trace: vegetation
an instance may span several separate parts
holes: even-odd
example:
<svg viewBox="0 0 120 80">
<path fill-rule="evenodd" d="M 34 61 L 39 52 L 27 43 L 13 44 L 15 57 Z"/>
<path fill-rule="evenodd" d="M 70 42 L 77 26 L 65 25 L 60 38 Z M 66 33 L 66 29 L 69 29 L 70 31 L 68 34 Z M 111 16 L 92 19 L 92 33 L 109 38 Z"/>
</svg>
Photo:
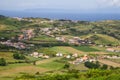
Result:
<svg viewBox="0 0 120 80">
<path fill-rule="evenodd" d="M 0 66 L 6 66 L 7 64 L 5 59 L 4 58 L 0 58 Z"/>
<path fill-rule="evenodd" d="M 96 63 L 90 62 L 89 63 L 88 61 L 84 63 L 86 67 L 90 68 L 91 69 L 96 69 L 100 68 L 100 65 L 98 61 Z M 105 70 L 104 66 L 105 67 L 103 64 L 102 70 L 104 68 Z"/>
<path fill-rule="evenodd" d="M 68 63 L 66 63 L 63 68 L 65 69 L 69 69 L 70 68 L 70 64 Z"/>
<path fill-rule="evenodd" d="M 76 53 L 81 54 L 82 52 L 71 47 L 65 46 L 54 46 L 56 47 L 51 47 L 50 50 L 52 50 L 56 52 L 60 52 L 64 54 L 72 54 Z"/>
<path fill-rule="evenodd" d="M 100 51 L 97 49 L 93 48 L 90 46 L 76 46 L 78 47 L 73 47 L 73 48 L 86 52 L 91 52 Z"/>
<path fill-rule="evenodd" d="M 80 80 L 78 79 L 83 80 L 87 80 L 85 79 L 90 80 L 119 80 L 120 79 L 119 70 L 120 69 L 116 70 L 90 70 L 86 72 L 82 73 L 76 72 L 76 71 L 73 73 L 70 72 L 62 74 L 53 74 L 55 73 L 51 74 L 53 73 L 41 75 L 33 75 L 25 74 L 20 77 L 17 77 L 16 80 L 22 80 L 20 79 L 26 80 L 24 79 L 34 80 L 32 79 L 37 80 Z"/>
<path fill-rule="evenodd" d="M 107 48 L 118 47 L 119 49 L 120 41 L 120 35 L 119 37 L 120 31 L 119 32 L 120 26 L 120 21 L 100 21 L 96 22 L 80 21 L 75 22 L 71 20 L 63 20 L 65 19 L 57 20 L 52 20 L 44 18 L 24 18 L 20 19 L 7 17 L 0 15 L 0 80 L 32 80 L 120 80 L 120 74 L 119 76 L 120 68 L 119 59 L 98 59 L 99 62 L 80 62 L 79 60 L 85 57 L 82 56 L 86 54 L 87 54 L 89 59 L 89 57 L 95 59 L 98 57 L 105 56 L 102 54 L 106 54 L 114 56 L 118 53 L 117 57 L 118 55 L 119 57 L 119 50 L 115 52 L 110 52 L 106 51 Z M 79 37 L 81 41 L 87 40 L 86 41 L 85 45 L 84 42 L 79 45 L 73 45 L 69 43 L 69 39 L 74 40 L 75 37 Z M 56 57 L 57 52 L 58 53 L 62 53 L 62 57 Z M 33 29 L 32 33 L 27 32 L 27 29 L 29 32 L 29 29 Z M 59 39 L 59 37 L 64 38 L 63 41 L 56 39 Z M 31 38 L 30 39 L 24 38 L 28 36 L 29 34 Z M 66 56 L 70 56 L 72 58 L 68 59 L 67 60 Z M 40 54 L 33 54 L 33 52 L 37 52 Z M 78 54 L 76 58 L 75 56 L 76 52 Z M 45 58 L 43 57 L 48 56 L 49 58 Z M 20 40 L 19 38 L 22 38 L 23 35 L 23 39 Z M 10 42 L 12 42 L 15 44 L 10 44 Z M 89 44 L 89 41 L 93 43 Z M 15 48 L 16 45 L 19 48 Z M 22 47 L 25 48 L 25 49 L 20 48 Z M 21 44 L 16 44 L 19 43 Z M 15 46 L 10 46 L 13 45 Z"/>
<path fill-rule="evenodd" d="M 14 59 L 18 59 L 22 60 L 26 58 L 25 57 L 23 54 L 14 53 L 13 56 Z"/>
</svg>

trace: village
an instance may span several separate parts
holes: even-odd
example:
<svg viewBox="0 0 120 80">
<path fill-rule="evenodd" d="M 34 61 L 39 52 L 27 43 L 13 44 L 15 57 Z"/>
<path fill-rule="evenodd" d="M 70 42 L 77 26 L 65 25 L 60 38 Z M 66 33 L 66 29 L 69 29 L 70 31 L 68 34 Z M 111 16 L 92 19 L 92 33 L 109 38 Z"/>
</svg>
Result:
<svg viewBox="0 0 120 80">
<path fill-rule="evenodd" d="M 106 54 L 100 55 L 100 54 L 95 56 L 89 55 L 91 54 L 86 54 L 80 55 L 76 53 L 72 54 L 64 54 L 60 52 L 56 53 L 55 56 L 51 56 L 48 54 L 36 52 L 34 52 L 29 55 L 32 57 L 34 57 L 39 59 L 40 58 L 44 59 L 48 59 L 56 57 L 58 57 L 62 58 L 67 59 L 68 63 L 75 65 L 76 65 L 87 62 L 95 62 L 101 60 L 115 59 L 118 60 L 120 59 L 120 56 L 118 55 L 110 55 Z"/>
<path fill-rule="evenodd" d="M 0 41 L 0 44 L 12 47 L 19 49 L 26 49 L 27 47 L 28 46 L 24 43 L 20 42 L 12 42 L 9 40 L 6 41 L 2 42 L 4 41 Z"/>
<path fill-rule="evenodd" d="M 9 70 L 11 70 L 13 74 L 18 73 L 15 75 L 20 75 L 25 73 L 29 73 L 37 75 L 42 73 L 42 71 L 46 73 L 46 72 L 50 72 L 51 73 L 55 71 L 55 73 L 60 72 L 61 73 L 67 72 L 65 71 L 71 72 L 72 70 L 82 72 L 93 69 L 96 69 L 104 71 L 103 67 L 106 66 L 105 70 L 114 69 L 112 70 L 119 68 L 120 66 L 120 50 L 119 39 L 115 38 L 115 36 L 111 36 L 108 34 L 102 34 L 105 32 L 98 29 L 101 29 L 102 27 L 94 23 L 88 24 L 90 23 L 82 21 L 78 22 L 73 20 L 74 21 L 64 20 L 54 20 L 38 18 L 22 18 L 16 17 L 14 18 L 13 19 L 13 25 L 8 29 L 4 30 L 0 32 L 0 55 L 1 61 L 3 58 L 6 62 L 5 68 L 4 67 L 0 67 L 1 68 L 0 72 L 2 72 L 2 74 L 7 74 L 9 73 Z M 93 64 L 92 67 L 94 67 L 94 63 L 96 65 L 97 61 L 100 65 L 96 68 L 92 68 L 85 66 L 86 62 L 89 66 L 89 63 Z M 7 72 L 5 73 L 4 70 Z M 109 27 L 108 30 L 109 32 Z M 9 75 L 5 76 L 6 77 Z"/>
</svg>

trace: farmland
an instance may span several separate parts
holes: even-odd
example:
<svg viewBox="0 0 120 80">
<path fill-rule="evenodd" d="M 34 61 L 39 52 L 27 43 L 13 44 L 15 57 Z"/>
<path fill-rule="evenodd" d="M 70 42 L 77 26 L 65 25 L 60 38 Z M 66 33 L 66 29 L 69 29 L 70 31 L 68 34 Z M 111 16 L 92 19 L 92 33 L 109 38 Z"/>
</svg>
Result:
<svg viewBox="0 0 120 80">
<path fill-rule="evenodd" d="M 82 54 L 82 51 L 77 50 L 71 47 L 70 47 L 58 46 L 60 47 L 55 47 L 49 48 L 54 51 L 59 52 L 66 54 L 74 54 L 75 53 Z"/>
<path fill-rule="evenodd" d="M 118 74 L 120 65 L 120 43 L 119 28 L 120 30 L 119 23 L 120 21 L 103 21 L 93 22 L 83 21 L 61 20 L 54 20 L 43 18 L 15 18 L 7 17 L 0 15 L 0 80 L 14 80 L 12 79 L 18 80 L 22 79 L 31 80 L 39 80 L 37 79 L 44 80 L 80 80 L 78 79 L 87 80 L 95 80 L 93 79 L 100 80 L 115 80 L 111 78 L 115 78 L 117 80 L 119 80 L 119 75 L 115 75 L 113 74 Z"/>
</svg>

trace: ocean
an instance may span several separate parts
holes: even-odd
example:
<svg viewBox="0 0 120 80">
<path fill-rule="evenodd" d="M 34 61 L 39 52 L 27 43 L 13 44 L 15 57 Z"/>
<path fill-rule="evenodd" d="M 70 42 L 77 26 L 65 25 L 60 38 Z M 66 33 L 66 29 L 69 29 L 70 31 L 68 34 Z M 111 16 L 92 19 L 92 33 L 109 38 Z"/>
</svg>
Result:
<svg viewBox="0 0 120 80">
<path fill-rule="evenodd" d="M 120 20 L 120 14 L 112 13 L 108 14 L 110 13 L 51 13 L 45 12 L 47 13 L 42 13 L 28 12 L 0 12 L 0 15 L 3 15 L 11 17 L 36 17 L 43 18 L 58 19 L 62 19 L 73 20 L 88 21 L 94 21 L 109 20 Z"/>
</svg>

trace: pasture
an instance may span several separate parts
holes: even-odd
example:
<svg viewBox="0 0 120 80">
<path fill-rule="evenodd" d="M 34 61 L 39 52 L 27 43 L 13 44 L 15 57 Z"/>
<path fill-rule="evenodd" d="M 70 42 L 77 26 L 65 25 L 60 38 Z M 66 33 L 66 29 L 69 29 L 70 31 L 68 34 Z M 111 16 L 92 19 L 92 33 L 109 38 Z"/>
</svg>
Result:
<svg viewBox="0 0 120 80">
<path fill-rule="evenodd" d="M 74 54 L 75 53 L 82 54 L 83 52 L 74 48 L 70 47 L 62 46 L 59 46 L 50 48 L 52 50 L 56 52 L 60 52 L 64 54 Z"/>
<path fill-rule="evenodd" d="M 81 51 L 86 52 L 96 52 L 100 50 L 93 48 L 90 46 L 78 46 L 76 47 L 72 47 L 74 48 Z"/>
</svg>

